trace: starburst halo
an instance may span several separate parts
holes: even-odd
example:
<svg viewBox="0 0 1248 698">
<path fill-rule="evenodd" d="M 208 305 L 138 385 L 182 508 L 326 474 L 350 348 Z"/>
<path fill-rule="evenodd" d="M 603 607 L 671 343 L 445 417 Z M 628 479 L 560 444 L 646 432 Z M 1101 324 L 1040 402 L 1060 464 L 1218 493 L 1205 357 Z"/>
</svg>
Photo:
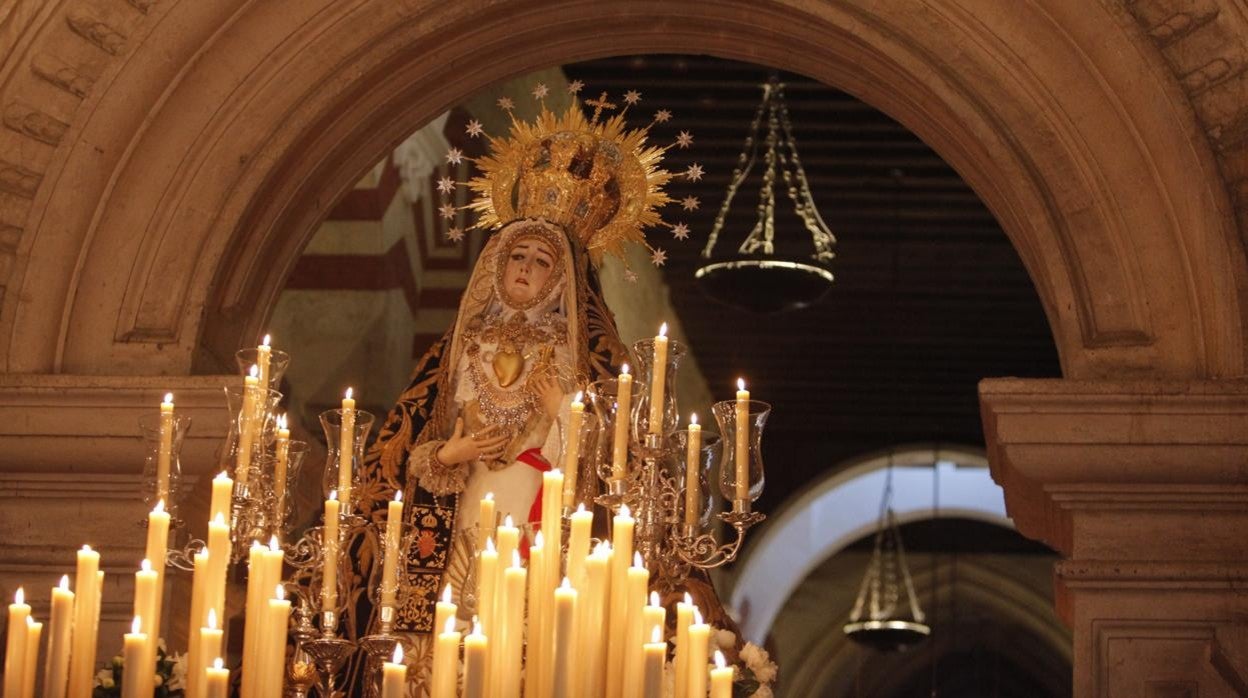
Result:
<svg viewBox="0 0 1248 698">
<path fill-rule="evenodd" d="M 593 263 L 598 267 L 607 253 L 621 257 L 627 242 L 646 244 L 644 230 L 661 223 L 662 219 L 657 209 L 673 201 L 663 189 L 674 175 L 659 167 L 667 146 L 647 145 L 648 127 L 629 130 L 621 113 L 599 121 L 588 119 L 578 104 L 574 104 L 560 115 L 544 108 L 533 122 L 515 120 L 507 137 L 489 139 L 491 154 L 474 160 L 481 174 L 467 183 L 477 196 L 468 207 L 479 215 L 474 228 L 496 229 L 513 220 L 526 217 L 541 217 L 564 226 L 584 244 Z M 619 205 L 599 228 L 592 230 L 577 225 L 582 219 L 568 210 L 542 208 L 542 202 L 522 202 L 512 197 L 523 176 L 539 176 L 525 169 L 531 157 L 541 145 L 560 138 L 590 140 L 612 154 L 610 167 L 619 191 Z M 567 194 L 576 195 L 570 187 Z"/>
</svg>

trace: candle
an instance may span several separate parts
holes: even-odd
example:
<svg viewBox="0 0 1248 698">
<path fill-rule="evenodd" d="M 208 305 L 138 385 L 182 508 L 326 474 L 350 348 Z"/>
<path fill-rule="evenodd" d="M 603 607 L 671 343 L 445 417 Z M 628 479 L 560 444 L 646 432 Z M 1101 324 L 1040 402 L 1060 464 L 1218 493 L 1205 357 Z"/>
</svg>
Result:
<svg viewBox="0 0 1248 698">
<path fill-rule="evenodd" d="M 145 554 L 157 576 L 151 613 L 151 631 L 154 638 L 159 638 L 163 611 L 163 593 L 170 521 L 170 515 L 165 507 L 165 501 L 161 500 L 149 514 Z"/>
<path fill-rule="evenodd" d="M 704 623 L 700 612 L 695 606 L 693 623 L 689 627 L 688 631 L 689 649 L 687 675 L 688 680 L 686 697 L 691 698 L 706 696 L 708 674 L 706 661 L 709 642 L 710 626 Z"/>
<path fill-rule="evenodd" d="M 270 335 L 266 334 L 263 338 L 261 343 L 257 348 L 257 359 L 259 386 L 266 390 L 270 388 L 270 366 L 271 358 Z"/>
<path fill-rule="evenodd" d="M 167 393 L 160 406 L 159 439 L 156 474 L 156 496 L 158 500 L 169 500 L 169 495 L 173 429 L 174 406 L 172 393 Z"/>
<path fill-rule="evenodd" d="M 495 592 L 499 576 L 498 568 L 499 558 L 492 539 L 487 539 L 485 549 L 479 554 L 478 563 L 478 615 L 483 626 L 490 632 L 494 633 L 495 601 Z"/>
<path fill-rule="evenodd" d="M 529 553 L 528 598 L 529 602 L 527 619 L 528 629 L 525 635 L 530 639 L 526 651 L 525 662 L 527 667 L 524 678 L 524 696 L 540 696 L 540 673 L 537 668 L 540 659 L 539 650 L 542 645 L 541 638 L 545 637 L 541 631 L 541 608 L 546 597 L 541 592 L 542 571 L 544 567 L 545 551 L 545 541 L 542 533 L 539 529 L 530 546 Z"/>
<path fill-rule="evenodd" d="M 487 659 L 489 648 L 488 638 L 482 633 L 481 623 L 476 622 L 464 641 L 464 689 L 462 694 L 463 698 L 482 698 L 486 695 L 487 675 Z"/>
<path fill-rule="evenodd" d="M 658 334 L 654 339 L 653 362 L 653 377 L 651 384 L 649 423 L 649 434 L 663 434 L 664 401 L 668 347 L 668 340 L 666 336 L 667 324 L 663 323 Z"/>
<path fill-rule="evenodd" d="M 100 555 L 85 544 L 82 550 L 78 551 L 75 584 L 76 593 L 74 611 L 74 629 L 71 641 L 72 648 L 70 662 L 69 695 L 75 698 L 90 694 L 95 668 L 94 638 L 90 629 L 95 627 L 98 616 L 98 607 L 94 603 Z"/>
<path fill-rule="evenodd" d="M 627 625 L 627 590 L 626 585 L 628 565 L 633 555 L 633 536 L 635 523 L 626 504 L 622 505 L 619 512 L 613 519 L 613 556 L 610 575 L 610 604 L 606 666 L 607 674 L 607 698 L 621 698 L 625 654 L 624 650 Z"/>
<path fill-rule="evenodd" d="M 186 698 L 203 698 L 205 689 L 203 669 L 208 662 L 208 658 L 215 655 L 200 651 L 201 637 L 194 629 L 203 627 L 205 612 L 215 621 L 215 611 L 207 610 L 207 582 L 209 567 L 209 553 L 204 550 L 193 556 L 193 565 L 190 619 L 188 625 L 188 649 L 187 656 L 188 676 Z"/>
<path fill-rule="evenodd" d="M 324 505 L 323 551 L 322 568 L 321 607 L 323 623 L 328 619 L 335 627 L 321 629 L 333 633 L 336 629 L 337 583 L 337 575 L 339 563 L 339 520 L 340 504 L 337 490 L 331 492 Z"/>
<path fill-rule="evenodd" d="M 504 698 L 519 698 L 521 689 L 520 672 L 523 654 L 524 630 L 525 592 L 528 571 L 521 566 L 520 554 L 514 549 L 511 554 L 511 565 L 504 572 L 499 608 L 499 632 L 494 634 L 497 639 L 492 646 L 491 657 L 492 675 L 491 684 L 498 687 L 493 693 Z"/>
<path fill-rule="evenodd" d="M 583 590 L 585 582 L 584 573 L 586 559 L 590 552 L 590 539 L 593 517 L 593 513 L 587 510 L 582 502 L 570 517 L 570 532 L 567 553 L 567 575 L 576 589 Z"/>
<path fill-rule="evenodd" d="M 627 364 L 623 364 L 617 382 L 617 392 L 612 459 L 612 477 L 616 479 L 623 479 L 627 474 L 628 439 L 631 408 L 631 399 L 633 378 Z"/>
<path fill-rule="evenodd" d="M 33 698 L 37 672 L 37 666 L 43 623 L 34 621 L 33 616 L 26 616 L 25 663 L 23 669 L 21 694 L 22 698 Z"/>
<path fill-rule="evenodd" d="M 218 656 L 213 662 L 213 666 L 204 670 L 206 685 L 206 694 L 207 698 L 228 698 L 229 680 L 230 671 L 224 668 L 224 661 Z"/>
<path fill-rule="evenodd" d="M 385 555 L 381 591 L 381 606 L 386 607 L 395 607 L 398 585 L 398 564 L 401 532 L 402 528 L 404 507 L 401 489 L 396 494 L 394 500 L 388 503 L 387 518 L 385 532 Z"/>
<path fill-rule="evenodd" d="M 692 526 L 697 524 L 701 514 L 700 505 L 700 455 L 702 439 L 701 426 L 697 421 L 696 413 L 691 415 L 687 436 L 685 495 L 685 525 Z"/>
<path fill-rule="evenodd" d="M 231 552 L 230 529 L 224 518 L 219 515 L 209 524 L 207 581 L 205 595 L 204 613 L 214 608 L 219 619 L 225 619 L 224 609 L 226 578 Z"/>
<path fill-rule="evenodd" d="M 642 610 L 643 622 L 643 630 L 642 637 L 649 637 L 652 630 L 657 628 L 661 630 L 665 627 L 666 619 L 666 609 L 661 605 L 659 594 L 655 591 L 651 591 L 649 595 L 649 603 L 645 605 Z"/>
<path fill-rule="evenodd" d="M 274 502 L 274 520 L 279 531 L 284 531 L 285 521 L 285 503 L 289 454 L 290 431 L 288 427 L 287 415 L 283 414 L 277 417 L 276 442 L 275 448 L 276 460 L 273 478 Z"/>
<path fill-rule="evenodd" d="M 643 698 L 662 698 L 663 672 L 667 646 L 663 640 L 661 627 L 654 627 L 650 635 L 650 641 L 645 644 L 643 650 Z"/>
<path fill-rule="evenodd" d="M 231 502 L 234 482 L 223 470 L 212 480 L 212 491 L 209 518 L 210 522 L 219 515 L 228 520 L 231 516 Z"/>
<path fill-rule="evenodd" d="M 710 698 L 732 698 L 732 686 L 734 679 L 735 667 L 725 665 L 725 660 L 722 652 L 716 650 L 714 654 L 715 668 L 710 670 L 711 692 Z"/>
<path fill-rule="evenodd" d="M 11 696 L 19 697 L 23 688 L 26 660 L 28 631 L 26 626 L 32 609 L 25 601 L 24 589 L 20 587 L 16 590 L 14 602 L 9 605 L 7 638 L 4 673 L 4 698 Z"/>
<path fill-rule="evenodd" d="M 122 683 L 122 698 L 150 698 L 154 691 L 154 666 L 145 666 L 148 655 L 149 636 L 141 631 L 142 619 L 136 616 L 133 620 L 130 633 L 124 635 L 123 661 L 126 669 Z"/>
<path fill-rule="evenodd" d="M 628 570 L 625 584 L 626 594 L 626 619 L 624 652 L 623 697 L 634 698 L 640 691 L 642 672 L 643 649 L 645 634 L 645 614 L 643 609 L 646 603 L 649 575 L 639 552 L 635 552 L 633 564 Z"/>
<path fill-rule="evenodd" d="M 564 457 L 564 465 L 563 470 L 565 474 L 562 503 L 563 507 L 571 509 L 576 503 L 576 492 L 579 470 L 580 442 L 584 413 L 583 392 L 578 392 L 571 403 L 567 428 L 567 442 Z"/>
<path fill-rule="evenodd" d="M 205 658 L 188 664 L 188 670 L 196 683 L 193 695 L 202 696 L 208 691 L 207 682 L 209 665 L 207 657 L 217 657 L 222 654 L 223 642 L 223 630 L 219 626 L 215 610 L 208 609 L 206 625 L 191 633 L 193 637 L 197 637 L 200 657 Z"/>
<path fill-rule="evenodd" d="M 446 621 L 455 619 L 457 612 L 457 605 L 452 602 L 452 588 L 449 582 L 444 588 L 440 601 L 437 602 L 435 609 L 435 618 L 433 626 L 434 629 L 446 627 Z"/>
<path fill-rule="evenodd" d="M 686 591 L 682 601 L 676 603 L 676 634 L 677 638 L 674 665 L 675 676 L 674 685 L 674 698 L 686 698 L 689 680 L 688 679 L 689 663 L 688 631 L 693 619 L 694 607 L 690 594 Z"/>
<path fill-rule="evenodd" d="M 432 683 L 431 698 L 456 698 L 458 679 L 458 669 L 459 647 L 461 634 L 454 629 L 454 620 L 450 619 L 442 632 L 438 635 L 434 649 L 432 669 Z"/>
<path fill-rule="evenodd" d="M 403 663 L 403 651 L 401 643 L 396 643 L 392 661 L 385 662 L 383 666 L 382 698 L 401 698 L 405 697 L 406 667 Z"/>
<path fill-rule="evenodd" d="M 749 453 L 748 449 L 749 425 L 749 407 L 750 393 L 745 388 L 744 380 L 739 378 L 736 396 L 735 416 L 736 420 L 735 449 L 735 499 L 739 501 L 748 501 L 749 493 Z"/>
<path fill-rule="evenodd" d="M 45 698 L 64 698 L 68 682 L 69 660 L 72 633 L 74 594 L 69 588 L 69 575 L 63 575 L 58 586 L 52 589 L 48 649 L 45 668 L 44 691 Z"/>
<path fill-rule="evenodd" d="M 347 388 L 341 407 L 341 417 L 338 491 L 340 500 L 345 508 L 345 512 L 349 515 L 352 511 L 352 486 L 355 419 L 355 402 L 352 388 Z"/>
<path fill-rule="evenodd" d="M 518 550 L 520 531 L 514 524 L 512 517 L 509 513 L 504 519 L 503 524 L 495 529 L 495 538 L 500 561 L 506 562 L 512 558 L 512 554 Z M 485 542 L 482 541 L 482 548 Z"/>
<path fill-rule="evenodd" d="M 262 399 L 259 389 L 258 367 L 253 365 L 244 380 L 243 406 L 240 415 L 240 432 L 236 462 L 235 478 L 240 485 L 246 485 L 249 480 L 252 448 L 255 437 L 256 419 Z"/>
<path fill-rule="evenodd" d="M 562 575 L 560 570 L 562 541 L 562 494 L 564 478 L 562 470 L 554 469 L 543 474 L 542 511 L 542 532 L 547 552 L 540 567 L 539 610 L 539 629 L 536 658 L 541 689 L 540 695 L 549 695 L 552 683 L 551 669 L 553 658 L 553 646 L 551 642 L 554 618 L 553 593 Z"/>
<path fill-rule="evenodd" d="M 265 613 L 263 602 L 272 585 L 266 578 L 264 559 L 265 548 L 257 541 L 253 541 L 248 553 L 248 580 L 246 595 L 242 664 L 243 674 L 241 684 L 241 694 L 249 698 L 257 695 L 258 685 L 258 677 L 261 671 L 260 633 Z M 207 650 L 207 656 L 215 656 L 221 652 L 213 653 Z"/>
<path fill-rule="evenodd" d="M 608 618 L 606 607 L 609 597 L 609 582 L 608 569 L 612 554 L 610 542 L 600 542 L 586 560 L 584 573 L 585 578 L 583 603 L 577 603 L 581 617 L 578 639 L 584 664 L 581 680 L 581 696 L 604 696 L 604 680 L 603 667 L 605 660 L 606 644 L 603 639 L 605 622 Z"/>
<path fill-rule="evenodd" d="M 477 541 L 478 549 L 483 549 L 485 545 L 485 540 L 494 535 L 495 523 L 496 516 L 494 496 L 492 492 L 487 492 L 479 503 L 479 516 L 477 536 Z"/>
<path fill-rule="evenodd" d="M 156 634 L 153 626 L 153 609 L 155 602 L 156 586 L 158 579 L 157 573 L 151 569 L 150 560 L 144 559 L 141 563 L 140 568 L 135 574 L 135 581 L 133 603 L 134 616 L 144 620 L 139 632 L 154 638 Z"/>
<path fill-rule="evenodd" d="M 572 588 L 568 578 L 564 576 L 561 586 L 554 591 L 553 638 L 554 654 L 552 668 L 552 690 L 550 694 L 555 698 L 566 698 L 577 695 L 573 688 L 575 674 L 571 654 L 574 648 L 573 630 L 578 592 Z"/>
<path fill-rule="evenodd" d="M 259 666 L 261 671 L 256 687 L 256 698 L 282 695 L 282 686 L 285 666 L 286 637 L 292 603 L 285 598 L 285 591 L 280 583 L 273 588 L 273 597 L 267 601 L 267 611 L 264 615 L 264 621 L 261 631 L 259 655 Z"/>
</svg>

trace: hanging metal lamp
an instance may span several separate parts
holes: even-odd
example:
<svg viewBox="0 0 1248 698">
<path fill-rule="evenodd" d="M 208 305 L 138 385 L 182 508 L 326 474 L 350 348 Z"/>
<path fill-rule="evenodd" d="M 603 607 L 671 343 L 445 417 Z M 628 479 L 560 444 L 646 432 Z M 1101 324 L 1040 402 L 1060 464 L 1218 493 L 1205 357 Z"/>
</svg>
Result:
<svg viewBox="0 0 1248 698">
<path fill-rule="evenodd" d="M 892 464 L 890 460 L 871 558 L 848 622 L 843 627 L 844 633 L 855 642 L 882 651 L 903 651 L 915 645 L 930 636 L 931 628 L 925 622 L 925 616 L 919 605 L 905 557 L 904 548 L 894 512 L 891 507 L 892 493 Z M 906 598 L 905 607 L 900 603 L 903 591 Z"/>
<path fill-rule="evenodd" d="M 763 87 L 763 98 L 756 112 L 725 196 L 702 254 L 704 262 L 694 275 L 708 295 L 731 306 L 760 313 L 797 309 L 817 303 L 829 292 L 834 277 L 830 269 L 836 240 L 814 204 L 806 174 L 801 162 L 784 95 L 785 85 L 774 76 Z M 763 169 L 754 226 L 736 249 L 716 249 L 733 201 L 760 159 L 760 149 Z M 782 180 L 797 219 L 810 235 L 809 244 L 804 243 L 796 229 L 783 240 L 777 242 L 775 189 L 778 178 Z M 761 130 L 766 119 L 766 132 Z"/>
</svg>

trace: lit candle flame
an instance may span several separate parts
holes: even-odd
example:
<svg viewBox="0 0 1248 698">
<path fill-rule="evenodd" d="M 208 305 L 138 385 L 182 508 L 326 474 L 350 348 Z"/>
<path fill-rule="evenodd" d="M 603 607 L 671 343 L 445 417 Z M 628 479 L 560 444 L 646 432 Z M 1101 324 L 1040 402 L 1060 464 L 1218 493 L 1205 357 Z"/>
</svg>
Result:
<svg viewBox="0 0 1248 698">
<path fill-rule="evenodd" d="M 521 568 L 521 559 L 518 551 L 512 550 L 512 568 Z"/>
<path fill-rule="evenodd" d="M 222 658 L 218 657 L 218 658 L 214 659 L 213 665 L 214 669 L 218 670 L 222 670 L 224 667 L 224 663 Z"/>
<path fill-rule="evenodd" d="M 403 652 L 402 643 L 397 643 L 392 658 L 392 663 L 397 664 L 402 664 L 403 658 Z"/>
<path fill-rule="evenodd" d="M 224 516 L 222 512 L 218 512 L 212 522 L 212 524 L 220 526 L 225 526 L 225 521 Z"/>
<path fill-rule="evenodd" d="M 36 623 L 33 617 L 29 615 L 26 617 L 26 623 L 28 627 L 33 627 Z"/>
<path fill-rule="evenodd" d="M 24 588 L 19 587 L 15 594 L 15 603 L 18 605 L 22 605 L 25 603 L 24 594 Z"/>
<path fill-rule="evenodd" d="M 698 418 L 696 413 L 692 413 L 690 419 L 690 425 L 697 425 L 698 423 Z"/>
<path fill-rule="evenodd" d="M 659 330 L 659 336 L 665 337 L 667 333 L 667 322 L 663 322 Z"/>
<path fill-rule="evenodd" d="M 336 489 L 330 491 L 330 493 L 328 499 L 330 500 L 337 501 L 338 499 L 338 494 Z"/>
<path fill-rule="evenodd" d="M 396 493 L 394 501 L 397 502 L 402 502 L 403 500 L 403 493 L 401 489 L 396 491 Z"/>
<path fill-rule="evenodd" d="M 492 491 L 488 492 L 484 495 L 483 499 L 491 501 L 495 500 L 494 499 L 494 495 Z"/>
<path fill-rule="evenodd" d="M 633 559 L 633 567 L 637 567 L 639 568 L 645 566 L 640 552 L 635 551 Z"/>
<path fill-rule="evenodd" d="M 447 618 L 447 620 L 444 626 L 444 632 L 449 633 L 454 632 L 455 628 L 455 620 L 454 616 L 452 616 Z"/>
<path fill-rule="evenodd" d="M 658 607 L 660 604 L 660 600 L 657 591 L 651 591 L 650 596 L 650 601 L 649 605 L 653 607 Z"/>
<path fill-rule="evenodd" d="M 278 552 L 281 548 L 280 543 L 276 535 L 272 535 L 269 544 L 269 550 L 272 552 Z"/>
<path fill-rule="evenodd" d="M 491 552 L 492 553 L 497 552 L 492 537 L 487 537 L 486 542 L 485 548 L 487 552 Z"/>
<path fill-rule="evenodd" d="M 151 572 L 152 568 L 150 560 L 145 558 L 141 562 L 141 566 L 140 564 L 141 571 L 146 572 Z"/>
<path fill-rule="evenodd" d="M 92 550 L 91 546 L 88 544 L 84 544 L 83 548 L 82 549 L 83 552 L 91 552 Z"/>
<path fill-rule="evenodd" d="M 61 577 L 59 585 L 59 589 L 63 591 L 69 591 L 69 579 L 67 574 Z"/>
<path fill-rule="evenodd" d="M 745 383 L 743 378 L 738 378 L 737 383 L 738 390 L 743 391 L 745 390 Z"/>
<path fill-rule="evenodd" d="M 693 600 L 689 592 L 684 593 L 683 601 L 686 605 L 693 606 Z"/>
<path fill-rule="evenodd" d="M 504 527 L 514 528 L 514 522 L 513 517 L 509 514 L 507 514 L 504 519 Z"/>
<path fill-rule="evenodd" d="M 578 503 L 577 510 L 576 514 L 577 513 L 584 513 L 585 511 L 585 507 L 583 501 L 582 503 Z"/>
<path fill-rule="evenodd" d="M 265 347 L 269 347 L 271 342 L 271 337 L 269 334 L 265 334 L 262 340 L 261 345 Z"/>
<path fill-rule="evenodd" d="M 258 365 L 253 364 L 249 370 L 249 376 L 254 379 L 258 377 L 259 373 L 259 369 Z"/>
<path fill-rule="evenodd" d="M 350 400 L 353 396 L 353 389 L 350 387 L 348 387 L 345 392 L 345 398 Z"/>
<path fill-rule="evenodd" d="M 448 583 L 444 588 L 442 596 L 442 602 L 448 604 L 452 603 L 452 589 L 450 584 Z"/>
<path fill-rule="evenodd" d="M 287 415 L 284 413 L 277 416 L 276 420 L 278 429 L 288 429 L 288 424 Z"/>
<path fill-rule="evenodd" d="M 277 584 L 275 587 L 275 592 L 274 599 L 280 601 L 285 600 L 285 591 L 283 585 Z"/>
<path fill-rule="evenodd" d="M 207 627 L 211 630 L 216 630 L 218 626 L 218 621 L 215 609 L 209 608 L 207 616 Z"/>
<path fill-rule="evenodd" d="M 529 547 L 536 547 L 540 548 L 544 546 L 544 539 L 541 531 L 538 531 L 534 537 L 533 544 Z"/>
<path fill-rule="evenodd" d="M 714 654 L 714 658 L 717 669 L 724 669 L 726 666 L 725 658 L 720 650 L 716 650 Z"/>
<path fill-rule="evenodd" d="M 229 479 L 227 472 L 224 470 L 217 475 L 215 479 L 223 479 L 221 480 Z"/>
<path fill-rule="evenodd" d="M 699 625 L 703 625 L 703 617 L 699 609 L 695 606 L 693 610 L 693 616 L 694 624 Z"/>
<path fill-rule="evenodd" d="M 253 539 L 251 546 L 251 550 L 262 549 L 264 545 L 257 539 Z"/>
<path fill-rule="evenodd" d="M 161 498 L 153 509 L 153 513 L 163 513 L 165 510 L 165 505 L 164 500 L 165 499 Z"/>
<path fill-rule="evenodd" d="M 140 634 L 141 630 L 141 618 L 138 616 L 134 616 L 131 627 L 131 634 Z"/>
<path fill-rule="evenodd" d="M 477 635 L 481 635 L 482 633 L 480 622 L 478 617 L 474 615 L 472 621 L 473 628 L 472 629 L 472 634 Z"/>
<path fill-rule="evenodd" d="M 569 590 L 572 588 L 569 578 L 566 576 L 564 576 L 560 585 L 560 589 Z"/>
<path fill-rule="evenodd" d="M 652 644 L 662 642 L 662 637 L 661 630 L 660 626 L 657 625 L 652 628 L 651 639 Z"/>
<path fill-rule="evenodd" d="M 629 366 L 627 363 L 623 363 L 621 367 L 621 375 L 628 375 L 629 373 Z"/>
<path fill-rule="evenodd" d="M 173 401 L 173 394 L 170 392 L 165 394 L 163 402 L 166 403 L 172 403 Z"/>
<path fill-rule="evenodd" d="M 619 511 L 619 516 L 627 518 L 631 517 L 631 512 L 629 508 L 626 504 L 622 504 Z"/>
<path fill-rule="evenodd" d="M 582 403 L 583 399 L 583 391 L 578 391 L 574 399 L 574 403 Z"/>
</svg>

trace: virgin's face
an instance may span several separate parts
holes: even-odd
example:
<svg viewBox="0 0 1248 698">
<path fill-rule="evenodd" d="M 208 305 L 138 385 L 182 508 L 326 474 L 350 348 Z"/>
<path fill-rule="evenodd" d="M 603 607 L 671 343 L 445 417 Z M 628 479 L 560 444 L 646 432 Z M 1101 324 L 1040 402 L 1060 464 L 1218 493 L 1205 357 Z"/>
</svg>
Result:
<svg viewBox="0 0 1248 698">
<path fill-rule="evenodd" d="M 554 270 L 555 253 L 546 242 L 532 238 L 523 238 L 516 242 L 508 253 L 508 260 L 504 271 L 503 286 L 504 292 L 513 303 L 522 304 L 531 300 L 542 290 Z"/>
</svg>

